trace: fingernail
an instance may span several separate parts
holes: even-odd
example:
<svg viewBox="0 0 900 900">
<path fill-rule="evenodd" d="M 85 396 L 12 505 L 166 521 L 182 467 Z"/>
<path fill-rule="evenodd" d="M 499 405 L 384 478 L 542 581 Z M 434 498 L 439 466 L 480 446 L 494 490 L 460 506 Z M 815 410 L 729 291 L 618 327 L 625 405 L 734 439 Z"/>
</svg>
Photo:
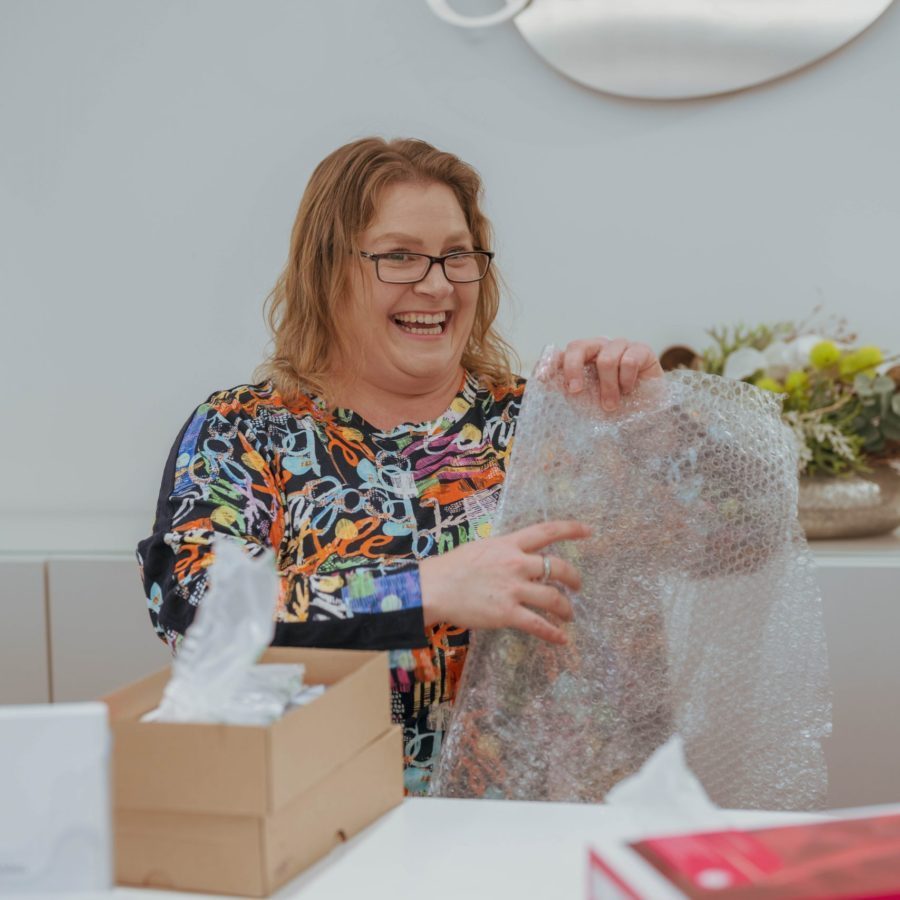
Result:
<svg viewBox="0 0 900 900">
<path fill-rule="evenodd" d="M 575 393 L 579 392 L 583 389 L 583 384 L 579 379 L 574 379 L 569 382 L 568 386 L 571 393 Z"/>
<path fill-rule="evenodd" d="M 610 412 L 616 410 L 616 404 L 612 400 L 608 399 L 604 399 L 602 402 L 602 408 L 606 411 Z"/>
</svg>

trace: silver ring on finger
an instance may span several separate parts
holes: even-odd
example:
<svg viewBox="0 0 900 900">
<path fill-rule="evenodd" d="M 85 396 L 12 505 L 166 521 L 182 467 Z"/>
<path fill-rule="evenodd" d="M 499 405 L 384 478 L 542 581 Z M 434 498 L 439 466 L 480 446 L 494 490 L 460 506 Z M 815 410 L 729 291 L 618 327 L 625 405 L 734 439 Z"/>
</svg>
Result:
<svg viewBox="0 0 900 900">
<path fill-rule="evenodd" d="M 545 584 L 549 582 L 551 578 L 551 565 L 552 565 L 550 557 L 545 555 L 543 558 L 543 573 L 541 579 L 540 578 L 541 583 Z"/>
</svg>

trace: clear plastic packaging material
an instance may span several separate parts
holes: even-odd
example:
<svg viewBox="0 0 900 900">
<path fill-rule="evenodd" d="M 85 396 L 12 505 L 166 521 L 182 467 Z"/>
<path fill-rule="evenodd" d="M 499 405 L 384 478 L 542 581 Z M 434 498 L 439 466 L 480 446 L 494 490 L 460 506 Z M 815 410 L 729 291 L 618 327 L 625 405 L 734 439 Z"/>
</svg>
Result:
<svg viewBox="0 0 900 900">
<path fill-rule="evenodd" d="M 237 543 L 226 538 L 216 538 L 215 557 L 209 575 L 210 584 L 173 664 L 173 674 L 165 689 L 160 707 L 146 718 L 157 721 L 224 722 L 243 724 L 265 724 L 281 715 L 291 698 L 302 689 L 303 669 L 298 666 L 254 666 L 274 635 L 274 611 L 278 593 L 278 581 L 271 550 L 253 560 Z"/>
<path fill-rule="evenodd" d="M 574 396 L 565 393 L 561 374 L 550 366 L 550 347 L 525 391 L 512 459 L 493 531 L 497 536 L 543 520 L 575 517 L 593 526 L 593 537 L 547 549 L 574 562 L 583 575 L 583 591 L 571 597 L 576 617 L 566 628 L 570 644 L 556 647 L 510 629 L 475 633 L 432 791 L 437 796 L 599 802 L 616 783 L 633 772 L 674 733 L 682 735 L 688 763 L 716 804 L 737 808 L 811 809 L 824 803 L 826 772 L 820 739 L 830 731 L 830 696 L 820 596 L 808 548 L 797 521 L 796 446 L 780 418 L 779 397 L 748 384 L 684 370 L 641 383 L 613 414 L 601 410 L 596 372 L 586 368 L 586 390 Z"/>
<path fill-rule="evenodd" d="M 293 703 L 295 697 L 303 695 L 305 667 L 301 664 L 263 664 L 252 666 L 245 672 L 227 708 L 225 721 L 233 724 L 266 725 L 280 718 Z"/>
<path fill-rule="evenodd" d="M 326 688 L 325 684 L 316 684 L 312 685 L 305 685 L 291 697 L 288 707 L 288 709 L 307 705 L 319 697 L 325 692 Z"/>
</svg>

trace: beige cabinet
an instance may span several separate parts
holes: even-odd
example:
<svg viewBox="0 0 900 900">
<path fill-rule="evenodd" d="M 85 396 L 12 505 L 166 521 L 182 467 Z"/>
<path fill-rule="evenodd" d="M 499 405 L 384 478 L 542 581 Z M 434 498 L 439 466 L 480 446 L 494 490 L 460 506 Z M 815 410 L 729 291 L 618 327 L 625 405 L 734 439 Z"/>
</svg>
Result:
<svg viewBox="0 0 900 900">
<path fill-rule="evenodd" d="M 52 679 L 52 696 L 55 702 L 95 699 L 121 686 L 168 665 L 172 660 L 167 648 L 157 637 L 150 622 L 136 563 L 130 555 L 104 557 L 57 557 L 47 561 L 47 580 L 49 596 L 49 645 Z"/>
<path fill-rule="evenodd" d="M 37 703 L 47 702 L 50 698 L 47 645 L 47 628 L 45 590 L 45 562 L 41 559 L 9 557 L 0 559 L 0 704 Z"/>
<path fill-rule="evenodd" d="M 822 589 L 833 703 L 833 732 L 824 744 L 829 774 L 828 807 L 842 807 L 900 801 L 900 613 L 900 561 L 899 557 L 892 566 L 885 560 L 871 560 L 869 565 L 861 565 L 858 559 L 831 560 L 819 563 L 818 576 Z"/>
</svg>

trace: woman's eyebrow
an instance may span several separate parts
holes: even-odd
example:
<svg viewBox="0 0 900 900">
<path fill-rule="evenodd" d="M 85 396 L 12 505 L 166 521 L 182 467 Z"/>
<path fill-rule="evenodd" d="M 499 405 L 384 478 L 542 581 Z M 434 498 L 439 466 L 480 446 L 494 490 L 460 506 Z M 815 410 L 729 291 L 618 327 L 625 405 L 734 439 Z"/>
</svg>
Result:
<svg viewBox="0 0 900 900">
<path fill-rule="evenodd" d="M 424 243 L 421 239 L 408 234 L 397 232 L 391 232 L 375 237 L 376 241 L 392 240 L 401 241 L 405 243 L 422 245 Z M 469 232 L 459 232 L 450 235 L 445 238 L 443 242 L 445 244 L 472 240 Z"/>
</svg>

